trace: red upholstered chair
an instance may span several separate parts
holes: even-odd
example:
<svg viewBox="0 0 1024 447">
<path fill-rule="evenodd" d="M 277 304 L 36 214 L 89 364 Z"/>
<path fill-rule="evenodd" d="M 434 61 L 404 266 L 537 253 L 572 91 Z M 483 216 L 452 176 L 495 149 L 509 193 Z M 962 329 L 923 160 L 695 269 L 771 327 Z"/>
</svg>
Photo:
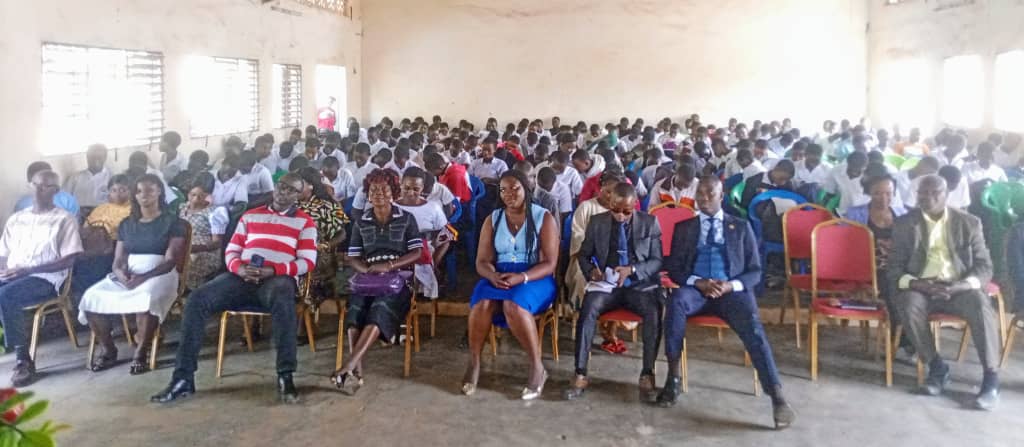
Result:
<svg viewBox="0 0 1024 447">
<path fill-rule="evenodd" d="M 793 267 L 794 262 L 809 262 L 811 257 L 811 231 L 818 224 L 835 218 L 826 208 L 815 204 L 802 204 L 786 211 L 782 217 L 783 229 L 785 263 L 786 285 L 780 307 L 779 324 L 783 324 L 786 312 L 786 297 L 791 295 L 797 347 L 801 348 L 800 311 L 800 292 L 810 293 L 811 289 L 811 274 L 802 271 L 794 272 Z"/>
<path fill-rule="evenodd" d="M 863 325 L 873 321 L 878 323 L 880 337 L 884 337 L 885 351 L 885 376 L 886 386 L 892 386 L 892 340 L 887 311 L 878 298 L 877 278 L 875 269 L 874 240 L 872 233 L 866 226 L 844 219 L 835 219 L 816 225 L 812 231 L 811 290 L 812 298 L 809 317 L 810 337 L 810 358 L 811 380 L 817 380 L 818 370 L 818 319 L 823 317 L 843 321 L 858 321 Z M 834 306 L 829 298 L 853 297 L 858 295 L 867 295 L 879 304 L 878 310 L 855 310 Z M 838 291 L 826 291 L 823 286 L 830 287 L 834 285 L 846 290 Z"/>
</svg>

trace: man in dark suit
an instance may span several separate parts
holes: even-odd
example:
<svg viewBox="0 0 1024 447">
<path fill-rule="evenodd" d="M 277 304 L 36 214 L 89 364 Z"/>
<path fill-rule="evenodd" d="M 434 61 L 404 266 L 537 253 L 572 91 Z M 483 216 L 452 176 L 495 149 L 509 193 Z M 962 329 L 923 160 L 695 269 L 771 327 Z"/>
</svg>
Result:
<svg viewBox="0 0 1024 447">
<path fill-rule="evenodd" d="M 595 215 L 589 221 L 578 257 L 579 265 L 584 276 L 593 284 L 605 284 L 604 288 L 597 286 L 587 287 L 577 321 L 575 356 L 575 376 L 563 396 L 569 401 L 582 396 L 589 383 L 587 368 L 598 317 L 603 313 L 620 308 L 624 308 L 642 317 L 643 351 L 643 364 L 639 382 L 640 400 L 653 401 L 655 396 L 655 381 L 654 368 L 661 335 L 660 303 L 656 294 L 660 278 L 659 273 L 662 263 L 661 231 L 655 218 L 635 209 L 637 198 L 635 189 L 629 183 L 620 183 L 613 189 L 608 212 Z"/>
<path fill-rule="evenodd" d="M 898 291 L 895 298 L 903 326 L 922 361 L 928 364 L 929 372 L 921 393 L 934 396 L 940 394 L 950 381 L 949 368 L 936 351 L 928 319 L 930 313 L 943 313 L 956 315 L 967 321 L 984 371 L 981 389 L 974 402 L 978 409 L 993 410 L 999 403 L 997 370 L 1000 340 L 996 313 L 983 288 L 991 278 L 993 269 L 988 249 L 985 244 L 980 220 L 968 213 L 946 206 L 947 186 L 941 177 L 931 175 L 922 179 L 917 190 L 917 209 L 897 219 L 893 228 L 894 245 L 889 258 L 887 277 L 892 290 Z"/>
<path fill-rule="evenodd" d="M 764 328 L 760 320 L 758 308 L 753 291 L 760 279 L 761 267 L 755 236 L 748 222 L 722 212 L 722 183 L 716 176 L 705 176 L 700 179 L 696 195 L 696 202 L 699 209 L 698 218 L 680 222 L 675 226 L 670 256 L 663 262 L 670 279 L 680 286 L 673 290 L 666 308 L 665 327 L 665 351 L 670 366 L 665 385 L 657 399 L 659 406 L 668 407 L 675 405 L 680 389 L 680 362 L 687 317 L 700 314 L 712 314 L 725 320 L 741 339 L 757 371 L 764 390 L 772 399 L 774 423 L 777 429 L 787 428 L 795 419 L 795 413 L 783 396 L 778 372 Z"/>
</svg>

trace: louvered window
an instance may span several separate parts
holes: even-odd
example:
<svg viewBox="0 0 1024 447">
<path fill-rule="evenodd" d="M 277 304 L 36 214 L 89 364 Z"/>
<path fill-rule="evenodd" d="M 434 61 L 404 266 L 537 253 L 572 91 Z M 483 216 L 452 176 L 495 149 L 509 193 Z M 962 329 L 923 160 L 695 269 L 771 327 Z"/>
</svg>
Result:
<svg viewBox="0 0 1024 447">
<path fill-rule="evenodd" d="M 257 60 L 219 57 L 191 56 L 186 60 L 185 68 L 186 76 L 186 107 L 190 120 L 190 136 L 199 137 L 256 131 L 259 127 L 259 85 L 258 64 Z"/>
<path fill-rule="evenodd" d="M 164 129 L 163 53 L 147 51 L 103 48 L 44 42 L 42 49 L 42 134 L 40 152 L 47 155 L 55 155 L 82 152 L 92 143 L 102 143 L 112 148 L 148 145 L 158 141 Z"/>
<path fill-rule="evenodd" d="M 274 64 L 272 74 L 273 91 L 272 96 L 274 102 L 272 113 L 274 119 L 273 128 L 300 127 L 302 123 L 302 65 Z"/>
</svg>

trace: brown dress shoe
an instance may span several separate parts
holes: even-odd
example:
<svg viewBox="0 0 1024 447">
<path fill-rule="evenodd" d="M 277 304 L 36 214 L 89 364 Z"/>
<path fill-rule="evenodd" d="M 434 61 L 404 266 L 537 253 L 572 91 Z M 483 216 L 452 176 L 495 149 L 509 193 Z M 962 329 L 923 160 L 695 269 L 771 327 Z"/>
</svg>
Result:
<svg viewBox="0 0 1024 447">
<path fill-rule="evenodd" d="M 569 387 L 563 392 L 563 397 L 567 400 L 575 400 L 582 397 L 589 383 L 589 379 L 583 375 L 576 375 L 571 382 Z"/>
<path fill-rule="evenodd" d="M 655 382 L 655 376 L 652 374 L 642 374 L 640 377 L 638 382 L 639 396 L 640 401 L 646 403 L 654 403 L 657 398 L 657 394 Z"/>
</svg>

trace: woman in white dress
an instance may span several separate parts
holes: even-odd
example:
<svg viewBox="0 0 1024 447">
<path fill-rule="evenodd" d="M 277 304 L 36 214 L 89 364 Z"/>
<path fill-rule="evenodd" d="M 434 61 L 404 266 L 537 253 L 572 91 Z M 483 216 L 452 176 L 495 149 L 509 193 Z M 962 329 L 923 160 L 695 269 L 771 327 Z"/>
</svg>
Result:
<svg viewBox="0 0 1024 447">
<path fill-rule="evenodd" d="M 86 290 L 79 306 L 79 319 L 83 324 L 87 323 L 97 338 L 102 353 L 95 357 L 90 369 L 98 371 L 112 367 L 117 360 L 117 349 L 111 335 L 110 315 L 135 314 L 137 323 L 136 349 L 130 367 L 130 374 L 137 375 L 148 371 L 147 355 L 154 332 L 167 313 L 176 298 L 179 278 L 176 268 L 185 253 L 186 226 L 184 221 L 165 208 L 166 191 L 160 178 L 147 173 L 136 180 L 133 190 L 131 215 L 119 225 L 112 272 L 108 277 Z"/>
<path fill-rule="evenodd" d="M 410 167 L 404 173 L 400 186 L 400 195 L 395 205 L 413 216 L 416 221 L 418 228 L 423 235 L 424 244 L 429 250 L 430 256 L 425 255 L 414 267 L 415 276 L 422 286 L 423 295 L 429 298 L 438 298 L 438 283 L 434 268 L 434 253 L 439 250 L 446 250 L 450 237 L 440 241 L 435 236 L 447 226 L 447 217 L 440 204 L 434 201 L 424 199 L 424 191 L 428 173 L 419 167 Z"/>
</svg>

